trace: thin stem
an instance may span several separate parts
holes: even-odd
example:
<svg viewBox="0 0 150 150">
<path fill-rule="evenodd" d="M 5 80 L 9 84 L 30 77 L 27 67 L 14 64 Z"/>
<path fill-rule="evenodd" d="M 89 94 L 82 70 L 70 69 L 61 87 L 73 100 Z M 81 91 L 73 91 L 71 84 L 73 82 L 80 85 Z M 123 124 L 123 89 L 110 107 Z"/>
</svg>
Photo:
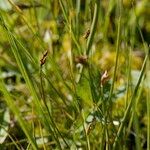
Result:
<svg viewBox="0 0 150 150">
<path fill-rule="evenodd" d="M 83 126 L 85 134 L 87 146 L 87 150 L 90 150 L 90 145 L 89 138 L 87 134 L 85 122 L 85 118 L 83 110 L 82 109 L 81 115 L 82 113 L 83 125 Z"/>
<path fill-rule="evenodd" d="M 94 10 L 94 14 L 92 24 L 90 30 L 90 34 L 88 38 L 86 52 L 87 55 L 89 55 L 90 49 L 92 45 L 93 40 L 95 32 L 96 32 L 96 26 L 98 21 L 99 7 L 100 2 L 101 1 L 97 0 L 95 4 Z"/>
<path fill-rule="evenodd" d="M 16 142 L 14 139 L 11 135 L 7 129 L 6 130 L 4 126 L 0 124 L 0 127 L 5 131 L 12 142 L 13 145 L 15 145 L 15 148 L 19 150 L 22 149 L 18 146 L 19 144 L 21 143 L 17 140 Z M 4 143 L 5 147 L 6 149 L 6 145 Z M 17 144 L 18 144 L 18 145 L 17 145 Z"/>
<path fill-rule="evenodd" d="M 130 47 L 127 55 L 129 59 L 127 59 L 127 83 L 126 92 L 125 105 L 125 110 L 127 108 L 129 96 L 130 92 L 129 94 L 130 90 L 130 84 L 131 80 L 130 82 L 131 78 L 131 49 Z"/>
<path fill-rule="evenodd" d="M 139 87 L 144 75 L 144 71 L 146 66 L 146 63 L 148 58 L 148 54 L 147 54 L 144 60 L 140 75 L 136 86 L 135 88 L 129 104 L 128 105 L 128 106 L 124 114 L 124 116 L 120 126 L 117 133 L 116 137 L 114 141 L 113 148 L 115 150 L 117 145 L 117 143 L 119 139 L 122 132 L 123 128 L 125 124 L 125 122 L 129 114 L 133 103 L 135 99 L 135 97 L 139 88 Z"/>
<path fill-rule="evenodd" d="M 90 34 L 88 38 L 87 44 L 86 51 L 85 50 L 86 55 L 89 55 L 90 49 L 92 45 L 93 40 L 95 32 L 96 32 L 96 26 L 98 21 L 99 7 L 100 2 L 101 1 L 97 0 L 95 4 L 94 13 L 93 19 L 90 31 Z M 76 83 L 80 83 L 79 82 L 81 78 L 84 67 L 85 66 L 81 65 L 79 72 L 77 76 Z"/>
<path fill-rule="evenodd" d="M 78 53 L 81 53 L 81 47 L 77 39 L 76 38 L 76 37 L 73 30 L 71 26 L 71 24 L 67 16 L 67 12 L 66 11 L 63 3 L 62 0 L 59 0 L 59 3 L 63 13 L 64 17 L 65 18 L 68 29 L 70 30 L 71 36 L 74 42 L 77 47 Z"/>
<path fill-rule="evenodd" d="M 147 119 L 148 117 L 147 126 L 147 149 L 150 149 L 150 95 L 149 91 L 150 87 L 149 86 L 147 92 L 146 90 L 147 94 L 146 96 L 147 104 Z M 149 72 L 150 64 L 149 59 L 147 62 L 146 73 L 147 71 L 146 76 L 146 83 L 149 83 L 150 79 L 148 74 Z"/>
<path fill-rule="evenodd" d="M 107 13 L 105 18 L 104 29 L 104 33 L 103 31 L 104 35 L 104 40 L 108 39 L 107 38 L 108 29 L 110 21 L 110 16 L 114 7 L 115 7 L 116 1 L 117 0 L 110 0 L 109 3 L 109 5 Z"/>
<path fill-rule="evenodd" d="M 38 33 L 29 22 L 26 17 L 23 13 L 23 11 L 16 5 L 15 4 L 12 0 L 8 0 L 9 3 L 13 6 L 15 10 L 21 17 L 20 17 L 28 27 L 31 32 L 32 34 L 33 32 L 33 34 L 37 39 L 40 43 L 40 44 L 44 50 L 45 49 L 46 49 L 44 44 L 43 41 L 38 34 Z"/>
<path fill-rule="evenodd" d="M 117 36 L 116 51 L 116 56 L 115 65 L 114 72 L 113 76 L 112 83 L 109 96 L 109 102 L 111 100 L 114 88 L 114 86 L 116 78 L 116 74 L 118 65 L 119 55 L 120 41 L 121 27 L 121 7 L 120 10 L 120 15 L 118 21 L 118 27 Z"/>
<path fill-rule="evenodd" d="M 76 5 L 76 37 L 79 38 L 79 18 L 80 8 L 81 0 L 77 0 Z"/>
</svg>

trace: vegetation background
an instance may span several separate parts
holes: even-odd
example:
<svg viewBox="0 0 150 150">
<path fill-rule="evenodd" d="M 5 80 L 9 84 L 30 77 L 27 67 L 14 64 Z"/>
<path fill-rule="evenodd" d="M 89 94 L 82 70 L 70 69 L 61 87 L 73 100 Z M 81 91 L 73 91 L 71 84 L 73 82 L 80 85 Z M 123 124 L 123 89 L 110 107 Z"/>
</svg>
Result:
<svg viewBox="0 0 150 150">
<path fill-rule="evenodd" d="M 38 0 L 0 0 L 0 149 L 5 150 L 11 150 L 42 149 L 46 150 L 53 149 L 68 149 L 107 150 L 150 149 L 150 72 L 149 55 L 150 33 L 150 0 Z"/>
</svg>

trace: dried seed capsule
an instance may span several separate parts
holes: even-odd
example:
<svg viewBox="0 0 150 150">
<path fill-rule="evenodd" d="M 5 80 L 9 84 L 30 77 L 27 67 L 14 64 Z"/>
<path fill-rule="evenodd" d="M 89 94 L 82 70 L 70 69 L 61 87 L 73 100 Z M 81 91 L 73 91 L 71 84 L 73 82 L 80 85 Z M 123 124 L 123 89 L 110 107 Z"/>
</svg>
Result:
<svg viewBox="0 0 150 150">
<path fill-rule="evenodd" d="M 86 40 L 88 38 L 90 33 L 90 29 L 89 28 L 83 36 Z"/>
<path fill-rule="evenodd" d="M 83 56 L 77 56 L 75 59 L 75 63 L 86 64 L 87 64 L 88 57 L 85 55 L 81 55 Z"/>
<path fill-rule="evenodd" d="M 45 51 L 41 59 L 40 58 L 40 62 L 41 66 L 45 64 L 48 53 L 48 51 Z"/>
</svg>

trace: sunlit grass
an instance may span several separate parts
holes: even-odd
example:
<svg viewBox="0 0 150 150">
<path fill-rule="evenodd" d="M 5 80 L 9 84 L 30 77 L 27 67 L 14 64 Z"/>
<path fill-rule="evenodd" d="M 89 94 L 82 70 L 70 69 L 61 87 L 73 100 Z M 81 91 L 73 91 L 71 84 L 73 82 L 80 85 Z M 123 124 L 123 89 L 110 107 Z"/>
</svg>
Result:
<svg viewBox="0 0 150 150">
<path fill-rule="evenodd" d="M 70 0 L 62 1 L 64 0 L 44 0 L 40 2 L 31 0 L 27 2 L 19 0 L 19 4 L 12 0 L 7 0 L 12 7 L 7 10 L 0 10 L 0 30 L 2 34 L 0 45 L 0 84 L 1 119 L 0 130 L 5 130 L 5 136 L 0 144 L 6 149 L 41 149 L 86 149 L 90 150 L 97 149 L 129 149 L 131 148 L 139 150 L 145 148 L 149 149 L 150 145 L 150 129 L 149 86 L 144 83 L 149 81 L 149 48 L 147 40 L 143 34 L 142 20 L 147 21 L 144 10 L 139 10 L 138 4 L 120 0 L 116 1 L 102 1 L 96 0 L 92 1 Z M 9 110 L 5 108 L 10 109 L 11 120 L 7 119 L 7 129 L 4 117 L 5 112 Z M 24 134 L 20 137 L 15 131 L 18 124 Z M 145 1 L 144 9 L 148 2 Z"/>
</svg>

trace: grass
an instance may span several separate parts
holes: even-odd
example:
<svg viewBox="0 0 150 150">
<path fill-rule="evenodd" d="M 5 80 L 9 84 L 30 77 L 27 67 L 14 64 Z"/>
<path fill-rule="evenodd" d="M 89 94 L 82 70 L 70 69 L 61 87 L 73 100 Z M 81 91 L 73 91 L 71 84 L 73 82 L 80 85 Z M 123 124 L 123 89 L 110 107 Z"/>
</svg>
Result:
<svg viewBox="0 0 150 150">
<path fill-rule="evenodd" d="M 9 8 L 5 3 L 3 10 L 0 3 L 0 30 L 2 35 L 0 43 L 0 122 L 0 148 L 5 149 L 85 149 L 89 150 L 98 149 L 104 150 L 115 149 L 149 149 L 150 145 L 150 134 L 149 73 L 149 27 L 150 23 L 148 19 L 149 12 L 145 6 L 149 7 L 149 1 L 132 2 L 119 0 L 118 1 L 80 0 L 75 1 L 71 0 L 44 0 L 40 2 L 31 0 L 27 2 L 22 0 L 15 2 L 12 0 L 8 0 Z"/>
</svg>

